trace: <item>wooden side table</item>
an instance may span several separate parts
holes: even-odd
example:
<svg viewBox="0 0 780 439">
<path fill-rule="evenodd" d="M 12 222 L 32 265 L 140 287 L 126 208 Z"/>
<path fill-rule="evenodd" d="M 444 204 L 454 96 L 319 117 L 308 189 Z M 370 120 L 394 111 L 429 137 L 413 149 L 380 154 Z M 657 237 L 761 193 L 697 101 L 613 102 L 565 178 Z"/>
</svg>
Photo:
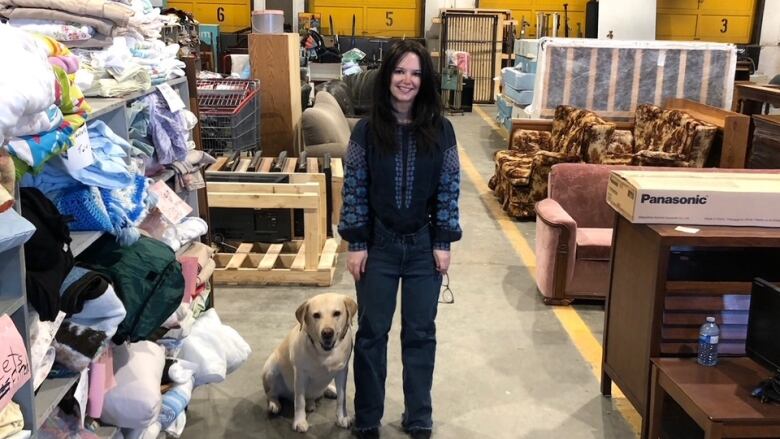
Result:
<svg viewBox="0 0 780 439">
<path fill-rule="evenodd" d="M 735 438 L 763 438 L 780 437 L 780 405 L 764 404 L 749 394 L 763 380 L 771 376 L 772 372 L 747 357 L 738 358 L 721 358 L 718 365 L 714 367 L 706 367 L 698 365 L 695 359 L 671 358 L 653 358 L 652 363 L 652 376 L 650 410 L 649 414 L 650 422 L 648 435 L 642 437 L 652 439 L 658 439 L 661 434 L 661 426 L 664 414 L 664 400 L 667 395 L 675 401 L 704 431 L 706 439 Z"/>
<path fill-rule="evenodd" d="M 764 105 L 768 103 L 776 107 L 780 106 L 780 87 L 768 85 L 761 85 L 750 83 L 735 83 L 732 110 L 746 115 L 762 114 Z"/>
</svg>

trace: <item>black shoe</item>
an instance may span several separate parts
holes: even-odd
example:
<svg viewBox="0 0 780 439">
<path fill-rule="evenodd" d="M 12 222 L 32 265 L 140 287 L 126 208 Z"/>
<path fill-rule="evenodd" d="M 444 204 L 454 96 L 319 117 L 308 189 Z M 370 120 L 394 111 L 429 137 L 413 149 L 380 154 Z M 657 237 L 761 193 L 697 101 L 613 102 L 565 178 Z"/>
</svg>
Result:
<svg viewBox="0 0 780 439">
<path fill-rule="evenodd" d="M 378 428 L 372 428 L 365 430 L 353 430 L 353 435 L 359 439 L 377 439 L 380 437 Z"/>
<path fill-rule="evenodd" d="M 430 439 L 432 435 L 432 430 L 424 429 L 415 429 L 408 431 L 409 436 L 413 439 Z"/>
</svg>

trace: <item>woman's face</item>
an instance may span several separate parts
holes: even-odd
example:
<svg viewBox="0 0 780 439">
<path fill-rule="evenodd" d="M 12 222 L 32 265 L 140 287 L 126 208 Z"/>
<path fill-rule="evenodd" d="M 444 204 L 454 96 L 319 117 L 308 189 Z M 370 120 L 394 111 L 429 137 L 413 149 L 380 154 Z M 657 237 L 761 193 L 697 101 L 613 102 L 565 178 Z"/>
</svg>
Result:
<svg viewBox="0 0 780 439">
<path fill-rule="evenodd" d="M 421 65 L 420 60 L 417 54 L 410 52 L 406 52 L 400 59 L 393 72 L 390 83 L 390 88 L 394 104 L 401 103 L 412 104 L 419 90 L 421 79 Z"/>
</svg>

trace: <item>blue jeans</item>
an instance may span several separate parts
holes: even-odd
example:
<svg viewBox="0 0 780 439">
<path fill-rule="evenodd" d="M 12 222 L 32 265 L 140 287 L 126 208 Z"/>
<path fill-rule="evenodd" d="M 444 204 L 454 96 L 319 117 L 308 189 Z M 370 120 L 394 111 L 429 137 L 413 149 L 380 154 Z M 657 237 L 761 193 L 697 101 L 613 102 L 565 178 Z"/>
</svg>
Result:
<svg viewBox="0 0 780 439">
<path fill-rule="evenodd" d="M 432 412 L 431 393 L 436 347 L 436 333 L 435 320 L 442 278 L 435 268 L 431 239 L 431 231 L 429 225 L 411 235 L 397 235 L 375 221 L 373 241 L 369 244 L 368 257 L 365 272 L 356 284 L 358 303 L 358 330 L 356 335 L 354 365 L 356 393 L 355 397 L 356 429 L 361 430 L 379 427 L 384 409 L 388 335 L 395 310 L 399 281 L 401 281 L 402 349 L 404 401 L 403 427 L 408 430 L 432 428 Z"/>
</svg>

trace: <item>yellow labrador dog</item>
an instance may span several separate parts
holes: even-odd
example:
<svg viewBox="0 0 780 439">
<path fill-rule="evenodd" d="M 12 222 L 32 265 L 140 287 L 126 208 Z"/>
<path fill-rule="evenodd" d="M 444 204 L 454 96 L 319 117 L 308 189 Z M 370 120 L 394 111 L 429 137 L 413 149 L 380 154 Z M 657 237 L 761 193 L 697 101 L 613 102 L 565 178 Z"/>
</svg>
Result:
<svg viewBox="0 0 780 439">
<path fill-rule="evenodd" d="M 337 400 L 337 423 L 340 427 L 349 428 L 353 420 L 347 415 L 346 404 L 346 390 L 349 362 L 353 346 L 351 323 L 353 317 L 357 312 L 357 303 L 351 298 L 341 294 L 327 293 L 312 297 L 299 306 L 295 314 L 299 323 L 267 359 L 262 372 L 263 385 L 267 396 L 269 413 L 278 414 L 281 409 L 280 399 L 294 400 L 293 430 L 304 433 L 309 429 L 305 414 L 315 409 L 315 400 L 325 395 L 332 398 L 334 393 Z M 328 385 L 335 379 L 335 389 Z"/>
</svg>

